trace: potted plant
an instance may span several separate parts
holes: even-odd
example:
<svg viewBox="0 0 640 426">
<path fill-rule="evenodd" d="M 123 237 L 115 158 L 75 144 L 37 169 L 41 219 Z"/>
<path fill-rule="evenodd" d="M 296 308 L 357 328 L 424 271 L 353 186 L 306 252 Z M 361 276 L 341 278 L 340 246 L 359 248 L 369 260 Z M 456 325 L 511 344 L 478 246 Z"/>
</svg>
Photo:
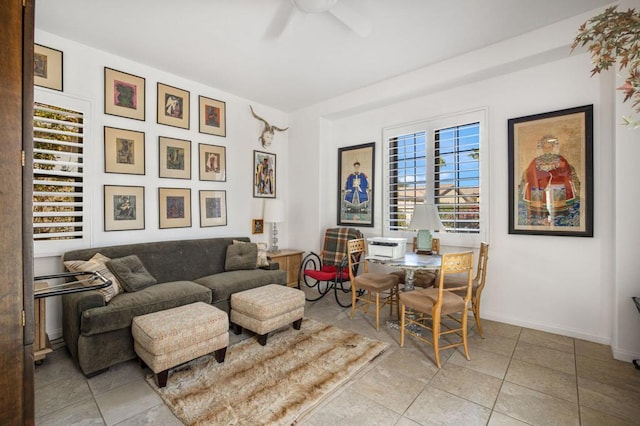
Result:
<svg viewBox="0 0 640 426">
<path fill-rule="evenodd" d="M 572 51 L 579 46 L 587 46 L 591 56 L 594 67 L 591 71 L 592 76 L 606 70 L 615 63 L 619 64 L 619 71 L 626 69 L 628 74 L 624 84 L 617 89 L 625 92 L 624 103 L 631 98 L 635 112 L 640 113 L 640 14 L 634 9 L 630 9 L 625 12 L 618 11 L 616 5 L 608 8 L 602 13 L 590 19 L 581 25 L 572 46 Z M 623 117 L 625 124 L 640 128 L 640 120 L 635 120 L 631 117 Z"/>
</svg>

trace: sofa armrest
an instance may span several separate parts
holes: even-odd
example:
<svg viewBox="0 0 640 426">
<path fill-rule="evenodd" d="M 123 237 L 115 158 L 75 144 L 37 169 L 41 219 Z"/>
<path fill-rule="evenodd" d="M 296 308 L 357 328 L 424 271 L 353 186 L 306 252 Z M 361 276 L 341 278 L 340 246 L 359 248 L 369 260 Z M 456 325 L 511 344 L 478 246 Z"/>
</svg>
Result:
<svg viewBox="0 0 640 426">
<path fill-rule="evenodd" d="M 77 360 L 78 354 L 78 339 L 80 335 L 82 313 L 87 310 L 92 308 L 105 306 L 105 302 L 103 297 L 97 290 L 93 290 L 84 292 L 68 294 L 61 296 L 62 302 L 62 314 L 63 338 L 73 358 Z"/>
<path fill-rule="evenodd" d="M 278 262 L 274 262 L 270 260 L 269 261 L 268 260 L 269 264 L 268 266 L 263 266 L 259 267 L 259 269 L 270 270 L 278 270 L 280 269 L 279 264 Z"/>
</svg>

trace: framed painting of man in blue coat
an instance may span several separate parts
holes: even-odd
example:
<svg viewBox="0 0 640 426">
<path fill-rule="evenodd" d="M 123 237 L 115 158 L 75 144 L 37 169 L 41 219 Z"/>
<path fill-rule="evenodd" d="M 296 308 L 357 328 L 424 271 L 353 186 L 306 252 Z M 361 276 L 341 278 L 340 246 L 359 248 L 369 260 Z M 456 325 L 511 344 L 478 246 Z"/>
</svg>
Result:
<svg viewBox="0 0 640 426">
<path fill-rule="evenodd" d="M 374 197 L 373 187 L 374 176 L 375 142 L 347 147 L 339 148 L 338 157 L 338 211 L 337 224 L 369 227 L 373 227 L 374 211 L 373 207 Z"/>
</svg>

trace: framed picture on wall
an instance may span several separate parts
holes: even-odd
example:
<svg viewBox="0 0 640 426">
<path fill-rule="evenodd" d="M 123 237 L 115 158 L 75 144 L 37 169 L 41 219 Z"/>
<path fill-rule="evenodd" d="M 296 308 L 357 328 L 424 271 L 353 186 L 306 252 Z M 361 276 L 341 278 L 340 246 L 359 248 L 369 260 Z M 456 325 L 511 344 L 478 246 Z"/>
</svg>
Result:
<svg viewBox="0 0 640 426">
<path fill-rule="evenodd" d="M 37 44 L 34 44 L 34 85 L 60 91 L 63 91 L 63 52 L 52 48 Z"/>
<path fill-rule="evenodd" d="M 227 215 L 226 192 L 225 190 L 202 190 L 199 192 L 200 198 L 200 227 L 227 226 Z"/>
<path fill-rule="evenodd" d="M 579 107 L 510 119 L 508 121 L 509 227 L 509 234 L 524 234 L 593 237 L 593 104 Z"/>
<path fill-rule="evenodd" d="M 157 123 L 185 129 L 189 129 L 190 125 L 190 92 L 167 85 L 161 83 L 157 83 Z"/>
<path fill-rule="evenodd" d="M 338 153 L 338 214 L 337 221 L 338 225 L 373 227 L 374 213 L 374 194 L 373 190 L 375 157 L 375 142 L 347 147 L 339 148 Z"/>
<path fill-rule="evenodd" d="M 218 181 L 222 182 L 226 181 L 226 149 L 224 146 L 220 146 L 204 144 L 199 144 L 199 175 L 201 181 Z"/>
<path fill-rule="evenodd" d="M 226 106 L 225 102 L 209 98 L 203 96 L 199 96 L 199 132 L 224 137 L 226 137 Z"/>
<path fill-rule="evenodd" d="M 104 231 L 110 231 L 133 230 L 141 230 L 145 229 L 144 191 L 144 187 L 140 186 L 126 186 L 104 185 Z"/>
<path fill-rule="evenodd" d="M 253 219 L 252 222 L 252 234 L 263 234 L 264 232 L 264 223 L 263 219 Z"/>
<path fill-rule="evenodd" d="M 254 183 L 253 198 L 276 198 L 276 155 L 274 154 L 254 150 L 253 168 L 254 178 Z"/>
<path fill-rule="evenodd" d="M 164 178 L 191 179 L 191 142 L 187 140 L 183 140 L 160 136 L 159 139 L 159 177 Z"/>
<path fill-rule="evenodd" d="M 191 227 L 191 190 L 188 188 L 158 188 L 159 208 L 159 224 L 160 229 L 175 228 Z"/>
<path fill-rule="evenodd" d="M 145 79 L 131 74 L 105 67 L 104 70 L 104 112 L 106 114 L 129 118 L 144 121 L 145 119 Z"/>
<path fill-rule="evenodd" d="M 105 173 L 117 173 L 145 175 L 145 133 L 141 132 L 104 126 L 104 133 Z"/>
</svg>

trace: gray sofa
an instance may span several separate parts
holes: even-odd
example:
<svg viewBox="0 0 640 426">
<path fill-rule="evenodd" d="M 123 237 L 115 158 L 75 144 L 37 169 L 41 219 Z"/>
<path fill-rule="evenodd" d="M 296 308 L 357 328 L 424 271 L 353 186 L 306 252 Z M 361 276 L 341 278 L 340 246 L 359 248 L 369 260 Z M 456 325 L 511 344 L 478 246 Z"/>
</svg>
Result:
<svg viewBox="0 0 640 426">
<path fill-rule="evenodd" d="M 235 238 L 217 238 L 144 243 L 74 250 L 64 254 L 62 260 L 89 260 L 96 252 L 115 260 L 135 253 L 150 274 L 158 280 L 156 284 L 135 292 L 118 294 L 106 305 L 103 296 L 95 290 L 62 295 L 63 319 L 63 337 L 70 352 L 84 374 L 90 377 L 104 371 L 112 365 L 135 358 L 131 328 L 132 317 L 201 301 L 228 312 L 230 308 L 229 298 L 233 293 L 268 284 L 286 284 L 286 272 L 278 269 L 277 264 L 265 268 L 225 271 L 226 248 L 236 240 L 248 242 L 248 237 Z"/>
</svg>

